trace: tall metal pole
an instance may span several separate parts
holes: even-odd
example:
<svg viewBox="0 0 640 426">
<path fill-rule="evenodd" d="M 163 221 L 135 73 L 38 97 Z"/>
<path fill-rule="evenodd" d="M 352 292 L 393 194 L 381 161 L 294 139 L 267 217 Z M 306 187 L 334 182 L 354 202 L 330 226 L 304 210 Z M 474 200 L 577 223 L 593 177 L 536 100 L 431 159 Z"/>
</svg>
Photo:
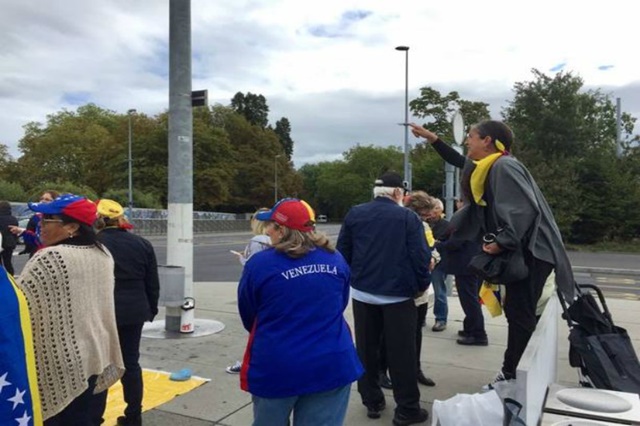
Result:
<svg viewBox="0 0 640 426">
<path fill-rule="evenodd" d="M 398 46 L 394 49 L 405 52 L 405 98 L 404 135 L 404 178 L 408 185 L 408 190 L 411 191 L 412 189 L 412 180 L 410 171 L 409 166 L 409 151 L 408 134 L 409 130 L 408 125 L 408 113 L 409 109 L 408 100 L 408 56 L 409 46 Z"/>
<path fill-rule="evenodd" d="M 131 222 L 132 219 L 133 199 L 132 167 L 132 114 L 138 112 L 134 109 L 130 109 L 127 111 L 128 117 L 128 218 Z"/>
<path fill-rule="evenodd" d="M 193 300 L 193 148 L 192 139 L 193 133 L 192 120 L 193 116 L 191 98 L 192 86 L 191 61 L 191 0 L 169 0 L 169 118 L 168 163 L 168 213 L 167 236 L 167 264 L 184 268 L 184 289 L 185 305 L 181 307 L 167 307 L 166 316 L 166 330 L 175 332 L 177 327 L 181 333 L 190 333 L 194 331 L 194 309 L 189 309 L 188 301 Z"/>
<path fill-rule="evenodd" d="M 278 180 L 277 163 L 277 159 L 281 156 L 279 155 L 275 155 L 274 160 L 274 204 L 277 203 L 278 199 Z"/>
</svg>

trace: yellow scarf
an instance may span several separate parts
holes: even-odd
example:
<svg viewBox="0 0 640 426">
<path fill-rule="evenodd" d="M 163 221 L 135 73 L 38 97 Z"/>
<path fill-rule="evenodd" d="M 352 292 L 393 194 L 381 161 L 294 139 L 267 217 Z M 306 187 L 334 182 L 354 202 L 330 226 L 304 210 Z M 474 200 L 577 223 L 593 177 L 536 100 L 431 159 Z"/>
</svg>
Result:
<svg viewBox="0 0 640 426">
<path fill-rule="evenodd" d="M 502 142 L 496 139 L 495 144 L 499 152 L 490 155 L 478 161 L 473 161 L 476 166 L 471 175 L 470 182 L 471 191 L 475 202 L 481 206 L 486 206 L 486 203 L 483 199 L 486 179 L 491 168 L 495 161 L 503 155 L 509 155 Z"/>
</svg>

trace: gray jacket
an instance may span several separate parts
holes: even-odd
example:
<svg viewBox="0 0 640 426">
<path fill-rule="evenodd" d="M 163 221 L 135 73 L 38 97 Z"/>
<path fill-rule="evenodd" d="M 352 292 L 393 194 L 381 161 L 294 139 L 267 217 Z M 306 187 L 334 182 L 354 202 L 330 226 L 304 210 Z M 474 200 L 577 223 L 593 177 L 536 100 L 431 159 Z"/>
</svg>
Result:
<svg viewBox="0 0 640 426">
<path fill-rule="evenodd" d="M 471 201 L 451 218 L 451 225 L 455 230 L 457 238 L 479 241 L 483 234 L 502 229 L 495 240 L 501 247 L 512 250 L 519 246 L 527 247 L 536 258 L 554 265 L 556 276 L 556 284 L 570 304 L 575 294 L 575 282 L 570 262 L 566 253 L 563 241 L 552 212 L 547 202 L 534 179 L 524 165 L 512 156 L 502 156 L 493 165 L 486 181 L 484 199 L 488 202 L 486 207 L 480 206 Z M 465 157 L 462 174 L 467 183 L 475 164 L 469 159 Z M 439 151 L 450 147 L 441 141 L 442 146 L 435 147 Z M 452 154 L 447 151 L 447 158 Z"/>
</svg>

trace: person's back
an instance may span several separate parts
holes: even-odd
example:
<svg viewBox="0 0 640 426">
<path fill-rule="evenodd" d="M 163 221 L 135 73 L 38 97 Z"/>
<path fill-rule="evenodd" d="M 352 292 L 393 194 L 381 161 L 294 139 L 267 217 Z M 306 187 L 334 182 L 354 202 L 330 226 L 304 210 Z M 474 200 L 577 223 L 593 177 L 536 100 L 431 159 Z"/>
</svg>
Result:
<svg viewBox="0 0 640 426">
<path fill-rule="evenodd" d="M 98 239 L 110 251 L 115 263 L 115 296 L 116 316 L 118 324 L 126 324 L 143 323 L 152 319 L 157 313 L 157 301 L 159 293 L 157 275 L 157 262 L 153 247 L 146 239 L 119 228 L 105 228 L 98 235 Z"/>
<path fill-rule="evenodd" d="M 17 237 L 11 232 L 9 226 L 18 226 L 18 221 L 16 217 L 12 215 L 10 202 L 2 200 L 4 201 L 0 201 L 0 232 L 2 239 L 2 252 L 1 256 L 2 262 L 8 272 L 13 276 L 14 272 L 12 262 L 12 258 L 13 252 L 17 245 Z"/>
<path fill-rule="evenodd" d="M 416 344 L 417 310 L 413 298 L 426 290 L 430 281 L 429 266 L 432 252 L 428 248 L 423 225 L 416 213 L 401 206 L 405 190 L 402 178 L 396 172 L 387 172 L 375 181 L 373 201 L 353 207 L 346 216 L 338 238 L 337 247 L 351 268 L 351 279 L 356 347 L 365 369 L 365 375 L 358 380 L 358 389 L 369 418 L 379 418 L 386 405 L 385 397 L 380 388 L 378 377 L 380 366 L 380 350 L 386 351 L 396 406 L 393 424 L 411 424 L 425 422 L 429 413 L 420 407 L 420 393 L 417 385 L 418 361 Z"/>
<path fill-rule="evenodd" d="M 420 284 L 428 274 L 428 259 L 430 258 L 424 237 L 423 226 L 415 213 L 399 205 L 391 199 L 384 197 L 378 197 L 370 202 L 353 207 L 346 216 L 340 234 L 337 247 L 350 265 L 352 274 L 351 285 L 355 289 L 374 294 L 412 297 L 419 292 Z M 417 274 L 414 267 L 417 263 L 424 265 Z M 422 291 L 428 284 L 428 277 L 427 284 L 422 283 Z"/>
<path fill-rule="evenodd" d="M 322 249 L 311 250 L 305 257 L 294 259 L 272 248 L 254 255 L 245 266 L 246 273 L 253 278 L 252 293 L 240 296 L 242 300 L 259 296 L 261 309 L 255 316 L 255 322 L 243 324 L 251 331 L 250 351 L 259 359 L 254 363 L 249 357 L 245 375 L 246 389 L 259 396 L 276 398 L 316 392 L 320 389 L 330 389 L 335 380 L 357 380 L 357 357 L 335 356 L 348 348 L 353 349 L 352 339 L 346 328 L 342 314 L 348 303 L 349 291 L 348 285 L 349 269 L 339 253 L 330 253 Z M 252 308 L 242 302 L 239 307 L 241 313 Z M 322 377 L 317 375 L 318 371 L 326 372 Z"/>
</svg>

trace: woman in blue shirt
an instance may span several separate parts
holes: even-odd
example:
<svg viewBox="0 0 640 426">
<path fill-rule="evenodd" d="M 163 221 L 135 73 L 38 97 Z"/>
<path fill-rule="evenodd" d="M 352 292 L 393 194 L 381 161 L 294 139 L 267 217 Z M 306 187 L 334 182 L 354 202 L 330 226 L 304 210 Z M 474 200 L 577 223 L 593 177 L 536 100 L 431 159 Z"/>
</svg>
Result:
<svg viewBox="0 0 640 426">
<path fill-rule="evenodd" d="M 254 405 L 254 426 L 267 425 L 271 426 L 286 425 L 292 412 L 294 426 L 330 425 L 342 425 L 346 414 L 351 384 L 361 376 L 363 369 L 357 355 L 349 328 L 343 315 L 349 300 L 349 268 L 340 253 L 336 252 L 325 235 L 314 233 L 314 214 L 306 202 L 294 199 L 283 199 L 270 210 L 257 215 L 258 220 L 267 221 L 266 231 L 272 241 L 272 248 L 257 253 L 246 262 L 238 290 L 238 306 L 243 325 L 250 333 L 240 375 L 242 389 L 251 393 Z"/>
</svg>

